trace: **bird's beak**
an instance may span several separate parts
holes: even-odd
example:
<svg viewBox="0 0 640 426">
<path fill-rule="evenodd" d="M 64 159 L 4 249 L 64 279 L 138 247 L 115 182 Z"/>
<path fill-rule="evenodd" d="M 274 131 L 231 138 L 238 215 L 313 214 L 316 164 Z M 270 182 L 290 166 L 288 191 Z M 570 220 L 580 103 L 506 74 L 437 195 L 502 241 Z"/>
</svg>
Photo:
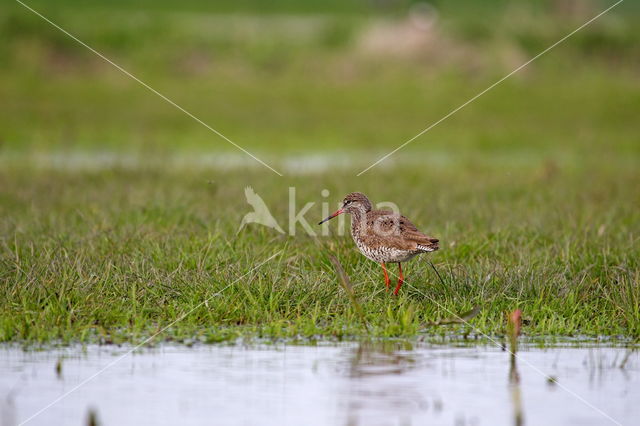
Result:
<svg viewBox="0 0 640 426">
<path fill-rule="evenodd" d="M 318 225 L 320 225 L 329 220 L 343 213 L 344 213 L 344 209 L 339 209 L 334 213 L 326 218 L 319 222 Z"/>
</svg>

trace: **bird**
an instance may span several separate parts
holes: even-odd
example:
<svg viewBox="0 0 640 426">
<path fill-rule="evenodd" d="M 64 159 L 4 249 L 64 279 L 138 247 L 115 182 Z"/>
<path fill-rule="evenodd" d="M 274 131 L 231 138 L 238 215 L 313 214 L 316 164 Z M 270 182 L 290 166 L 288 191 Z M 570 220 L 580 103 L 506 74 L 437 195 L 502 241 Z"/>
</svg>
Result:
<svg viewBox="0 0 640 426">
<path fill-rule="evenodd" d="M 361 192 L 352 192 L 347 195 L 342 202 L 341 208 L 318 223 L 320 225 L 341 214 L 345 213 L 351 215 L 351 235 L 360 252 L 367 258 L 381 264 L 383 270 L 386 288 L 390 290 L 390 281 L 386 267 L 386 263 L 398 263 L 399 278 L 393 294 L 397 295 L 404 281 L 401 263 L 409 260 L 420 254 L 432 252 L 439 249 L 439 240 L 424 234 L 404 216 L 390 211 L 382 210 L 373 210 L 372 205 L 368 198 Z"/>
<path fill-rule="evenodd" d="M 274 229 L 283 234 L 284 232 L 275 219 L 261 197 L 254 191 L 252 187 L 249 186 L 245 188 L 245 196 L 247 203 L 253 207 L 254 211 L 248 213 L 243 217 L 239 228 L 236 235 L 244 228 L 244 226 L 250 223 L 257 223 L 268 227 Z"/>
</svg>

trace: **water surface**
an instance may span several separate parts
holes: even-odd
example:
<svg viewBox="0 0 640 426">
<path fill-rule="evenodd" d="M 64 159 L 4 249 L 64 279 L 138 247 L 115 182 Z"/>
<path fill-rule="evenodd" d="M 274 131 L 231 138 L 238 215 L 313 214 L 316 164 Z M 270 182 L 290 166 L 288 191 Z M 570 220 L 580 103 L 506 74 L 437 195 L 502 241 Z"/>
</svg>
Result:
<svg viewBox="0 0 640 426">
<path fill-rule="evenodd" d="M 283 345 L 233 346 L 197 345 L 193 347 L 165 345 L 136 352 L 124 358 L 25 424 L 32 425 L 85 425 L 92 410 L 102 425 L 195 425 L 208 424 L 231 425 L 420 425 L 571 425 L 636 424 L 640 418 L 640 356 L 624 347 L 560 347 L 548 348 L 522 347 L 514 364 L 508 353 L 495 346 L 451 346 L 397 342 L 368 342 L 306 346 Z M 6 346 L 0 349 L 0 377 L 1 425 L 12 426 L 19 424 L 128 351 L 128 347 L 104 346 L 75 347 L 37 352 Z"/>
</svg>

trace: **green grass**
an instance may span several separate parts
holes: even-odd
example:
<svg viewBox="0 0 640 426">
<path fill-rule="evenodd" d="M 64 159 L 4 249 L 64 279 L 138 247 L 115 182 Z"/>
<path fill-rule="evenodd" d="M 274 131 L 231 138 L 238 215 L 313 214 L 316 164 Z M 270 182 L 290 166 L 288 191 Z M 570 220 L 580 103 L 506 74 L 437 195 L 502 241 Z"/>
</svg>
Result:
<svg viewBox="0 0 640 426">
<path fill-rule="evenodd" d="M 461 8 L 436 2 L 440 16 L 435 46 L 401 55 L 361 47 L 368 34 L 390 25 L 406 28 L 405 8 L 363 14 L 333 1 L 323 10 L 299 10 L 285 2 L 264 16 L 250 0 L 236 10 L 192 1 L 178 11 L 163 1 L 156 9 L 144 2 L 108 8 L 68 1 L 55 6 L 35 2 L 49 17 L 286 174 L 276 176 L 15 4 L 0 6 L 0 34 L 11 42 L 0 45 L 0 298 L 0 341 L 139 341 L 190 313 L 161 335 L 161 339 L 222 341 L 241 336 L 276 338 L 348 338 L 365 334 L 360 316 L 345 293 L 329 256 L 335 254 L 348 274 L 372 335 L 384 337 L 469 333 L 469 326 L 426 326 L 481 305 L 481 313 L 470 321 L 477 331 L 494 335 L 505 332 L 505 311 L 522 308 L 529 336 L 606 335 L 640 337 L 639 230 L 640 140 L 637 123 L 640 100 L 637 10 L 626 3 L 429 132 L 381 165 L 358 177 L 354 175 L 594 15 L 565 15 L 550 7 L 504 6 Z M 333 207 L 347 192 L 362 190 L 375 201 L 394 201 L 419 227 L 441 239 L 442 249 L 430 256 L 445 281 L 441 284 L 423 257 L 406 264 L 407 284 L 397 299 L 385 293 L 380 267 L 360 256 L 349 236 L 308 237 L 300 226 L 292 237 L 253 224 L 237 234 L 241 218 L 249 211 L 242 190 L 252 185 L 286 230 L 289 186 L 297 187 L 298 206 L 316 203 L 306 216 L 312 227 L 323 216 L 320 203 L 330 201 Z M 290 161 L 317 157 L 329 165 L 314 171 L 291 167 Z M 275 258 L 255 271 L 251 269 L 275 253 Z"/>
<path fill-rule="evenodd" d="M 215 340 L 240 335 L 278 337 L 339 338 L 363 334 L 362 326 L 327 256 L 337 255 L 351 279 L 374 336 L 411 336 L 421 331 L 426 323 L 480 306 L 483 312 L 471 322 L 483 333 L 502 333 L 505 311 L 520 307 L 530 323 L 524 330 L 531 335 L 640 335 L 637 226 L 638 178 L 634 170 L 593 169 L 558 171 L 550 176 L 542 174 L 543 169 L 517 168 L 504 172 L 490 168 L 431 172 L 416 170 L 380 174 L 383 186 L 369 179 L 354 179 L 350 173 L 318 177 L 281 178 L 263 172 L 243 173 L 140 171 L 115 170 L 89 173 L 4 171 L 1 176 L 2 200 L 2 294 L 0 306 L 0 340 L 47 341 L 51 340 L 136 339 L 153 333 L 207 299 L 208 305 L 199 307 L 161 336 L 178 339 L 196 336 Z M 264 198 L 284 227 L 287 210 L 287 186 L 296 185 L 300 204 L 323 201 L 318 190 L 328 187 L 334 200 L 356 187 L 368 193 L 374 200 L 395 200 L 419 226 L 442 238 L 442 250 L 430 256 L 444 278 L 442 285 L 422 258 L 406 264 L 408 283 L 397 299 L 385 293 L 380 267 L 360 256 L 349 236 L 307 237 L 300 228 L 294 238 L 254 225 L 235 235 L 241 218 L 249 209 L 244 200 L 242 188 L 250 183 Z M 310 224 L 322 216 L 319 203 L 307 214 Z M 256 265 L 278 252 L 278 257 L 245 276 Z M 427 333 L 444 333 L 451 328 L 427 328 Z M 478 174 L 495 176 L 478 181 Z"/>
</svg>

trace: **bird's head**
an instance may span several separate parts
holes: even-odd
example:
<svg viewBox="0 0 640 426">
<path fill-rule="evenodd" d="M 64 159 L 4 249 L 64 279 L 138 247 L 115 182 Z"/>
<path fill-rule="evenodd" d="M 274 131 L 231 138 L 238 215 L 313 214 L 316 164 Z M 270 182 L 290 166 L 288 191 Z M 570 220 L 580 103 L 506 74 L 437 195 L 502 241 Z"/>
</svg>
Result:
<svg viewBox="0 0 640 426">
<path fill-rule="evenodd" d="M 347 195 L 343 200 L 341 208 L 334 213 L 318 223 L 321 224 L 343 213 L 347 213 L 352 214 L 356 212 L 365 213 L 371 211 L 372 207 L 370 202 L 366 196 L 362 193 L 358 192 L 352 192 Z"/>
</svg>

